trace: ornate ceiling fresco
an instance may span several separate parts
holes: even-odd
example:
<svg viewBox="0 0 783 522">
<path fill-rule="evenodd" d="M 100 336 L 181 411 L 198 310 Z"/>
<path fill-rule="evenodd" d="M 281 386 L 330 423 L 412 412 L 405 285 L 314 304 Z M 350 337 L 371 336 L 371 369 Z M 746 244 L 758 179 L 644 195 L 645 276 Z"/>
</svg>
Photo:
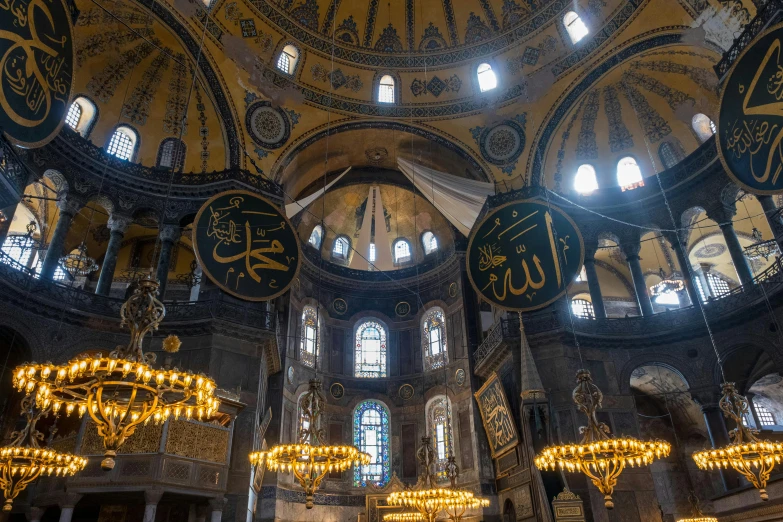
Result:
<svg viewBox="0 0 783 522">
<path fill-rule="evenodd" d="M 96 146 L 104 146 L 111 130 L 120 122 L 134 126 L 141 134 L 137 162 L 154 166 L 162 139 L 176 135 L 175 121 L 187 113 L 185 171 L 202 172 L 238 166 L 282 182 L 292 198 L 324 173 L 317 159 L 330 157 L 325 170 L 375 165 L 366 152 L 384 148 L 388 159 L 410 145 L 410 156 L 440 171 L 481 180 L 495 179 L 510 188 L 547 179 L 547 185 L 566 191 L 577 162 L 590 161 L 598 168 L 600 184 L 610 183 L 617 156 L 628 153 L 638 158 L 646 176 L 660 169 L 647 159 L 664 140 L 676 140 L 687 154 L 699 145 L 685 121 L 693 110 L 710 113 L 717 98 L 711 70 L 727 40 L 756 11 L 751 1 L 673 0 L 588 0 L 578 3 L 562 0 L 409 0 L 393 3 L 368 0 L 214 0 L 208 7 L 200 0 L 122 0 L 77 1 L 82 14 L 76 29 L 77 53 L 76 92 L 98 103 L 99 119 L 89 138 Z M 574 45 L 563 26 L 563 15 L 574 8 L 590 33 Z M 497 77 L 497 89 L 480 91 L 475 71 L 480 63 L 489 63 Z M 394 78 L 395 103 L 377 103 L 377 84 L 385 73 Z M 290 75 L 274 67 L 284 46 L 293 45 L 298 55 Z"/>
</svg>

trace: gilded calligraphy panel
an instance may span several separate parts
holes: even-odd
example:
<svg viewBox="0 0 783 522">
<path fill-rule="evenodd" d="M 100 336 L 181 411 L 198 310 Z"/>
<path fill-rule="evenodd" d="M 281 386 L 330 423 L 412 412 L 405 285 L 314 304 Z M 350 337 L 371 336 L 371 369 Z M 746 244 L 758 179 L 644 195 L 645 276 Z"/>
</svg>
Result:
<svg viewBox="0 0 783 522">
<path fill-rule="evenodd" d="M 50 141 L 59 131 L 63 123 L 72 89 L 74 53 L 71 15 L 63 0 L 0 0 L 0 127 L 10 139 L 26 147 L 39 147 Z"/>
<path fill-rule="evenodd" d="M 563 295 L 581 269 L 584 258 L 584 246 L 582 236 L 573 220 L 560 209 L 543 201 L 533 200 L 519 200 L 495 208 L 474 229 L 468 247 L 468 275 L 475 290 L 487 301 L 502 309 L 518 311 L 529 311 L 545 307 Z"/>
<path fill-rule="evenodd" d="M 782 53 L 783 23 L 767 31 L 751 45 L 747 47 L 736 61 L 729 74 L 721 97 L 719 116 L 717 124 L 717 140 L 719 157 L 731 178 L 738 184 L 750 192 L 758 194 L 775 194 L 783 192 L 783 90 L 783 57 Z"/>
<path fill-rule="evenodd" d="M 478 405 L 482 420 L 490 445 L 493 459 L 518 445 L 519 439 L 513 416 L 508 404 L 505 393 L 497 373 L 493 372 L 485 384 L 474 394 Z"/>
<path fill-rule="evenodd" d="M 301 259 L 299 240 L 291 223 L 278 207 L 263 197 L 248 191 L 235 190 L 221 193 L 208 200 L 202 207 L 196 217 L 193 236 L 194 250 L 204 273 L 225 292 L 245 300 L 256 301 L 270 300 L 286 292 L 297 276 Z"/>
</svg>

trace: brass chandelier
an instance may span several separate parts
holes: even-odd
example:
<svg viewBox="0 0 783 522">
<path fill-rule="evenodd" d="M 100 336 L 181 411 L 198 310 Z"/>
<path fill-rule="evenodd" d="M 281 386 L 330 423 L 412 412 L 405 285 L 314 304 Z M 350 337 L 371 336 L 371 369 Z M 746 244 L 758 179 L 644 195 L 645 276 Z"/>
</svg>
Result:
<svg viewBox="0 0 783 522">
<path fill-rule="evenodd" d="M 401 512 L 397 513 L 384 514 L 383 518 L 383 522 L 422 522 L 426 519 L 424 517 L 421 513 L 415 512 Z"/>
<path fill-rule="evenodd" d="M 68 415 L 76 412 L 80 416 L 87 412 L 96 424 L 106 450 L 101 466 L 106 471 L 113 469 L 117 451 L 138 426 L 151 420 L 159 424 L 171 417 L 207 419 L 217 411 L 220 401 L 213 396 L 216 389 L 214 380 L 202 375 L 195 375 L 176 369 L 156 369 L 152 367 L 156 359 L 155 354 L 143 354 L 142 347 L 143 339 L 149 332 L 157 329 L 165 314 L 165 307 L 155 296 L 160 285 L 149 276 L 140 280 L 138 288 L 121 309 L 121 325 L 130 329 L 130 340 L 127 346 L 119 346 L 107 356 L 100 354 L 79 357 L 63 365 L 43 364 L 28 364 L 17 367 L 14 372 L 13 381 L 17 390 L 35 394 L 36 403 L 40 409 L 49 409 L 56 414 L 63 410 Z M 169 337 L 164 342 L 164 349 L 175 352 L 179 345 L 178 339 Z"/>
<path fill-rule="evenodd" d="M 779 442 L 773 442 L 757 438 L 758 430 L 752 429 L 745 425 L 743 421 L 749 414 L 749 405 L 747 399 L 738 393 L 733 382 L 724 382 L 722 386 L 723 395 L 718 405 L 726 417 L 736 422 L 736 428 L 728 432 L 732 443 L 724 447 L 698 451 L 693 454 L 693 458 L 699 468 L 705 470 L 726 469 L 730 467 L 734 469 L 750 482 L 759 492 L 761 500 L 765 501 L 769 499 L 766 489 L 767 482 L 775 465 L 780 464 L 783 457 L 783 444 Z"/>
<path fill-rule="evenodd" d="M 607 425 L 598 421 L 596 414 L 597 409 L 601 407 L 603 396 L 599 388 L 593 384 L 589 371 L 582 369 L 577 372 L 577 385 L 573 392 L 572 397 L 578 408 L 587 416 L 588 425 L 579 429 L 583 434 L 582 440 L 577 444 L 564 444 L 547 447 L 535 459 L 535 465 L 542 470 L 554 470 L 558 468 L 571 472 L 581 472 L 588 477 L 604 496 L 606 509 L 613 509 L 612 493 L 618 478 L 626 466 L 638 466 L 647 465 L 656 459 L 668 456 L 671 449 L 670 443 L 663 441 L 654 441 L 646 442 L 630 437 L 612 437 Z"/>
<path fill-rule="evenodd" d="M 417 453 L 417 457 L 425 471 L 424 478 L 425 489 L 407 490 L 391 493 L 387 498 L 387 503 L 391 506 L 401 506 L 415 509 L 422 518 L 429 522 L 434 522 L 435 518 L 439 512 L 445 511 L 454 522 L 459 522 L 466 510 L 489 506 L 489 500 L 484 498 L 475 496 L 472 492 L 456 488 L 456 480 L 459 474 L 459 469 L 456 464 L 454 457 L 450 455 L 447 470 L 451 486 L 446 488 L 437 487 L 435 470 L 435 455 L 430 443 L 430 437 L 423 437 L 421 446 Z M 404 512 L 399 515 L 410 515 Z"/>
<path fill-rule="evenodd" d="M 304 427 L 300 429 L 297 444 L 279 444 L 266 451 L 253 452 L 249 456 L 251 463 L 255 466 L 266 465 L 270 471 L 292 472 L 299 483 L 305 490 L 307 510 L 313 508 L 314 495 L 327 473 L 347 470 L 353 466 L 370 464 L 370 455 L 360 451 L 355 446 L 339 445 L 328 445 L 325 441 L 325 429 L 321 427 L 321 416 L 324 410 L 326 401 L 322 391 L 321 380 L 313 379 L 309 381 L 309 390 L 302 396 L 301 403 L 302 415 L 301 422 Z"/>
<path fill-rule="evenodd" d="M 43 416 L 48 415 L 49 411 L 35 408 L 34 400 L 28 393 L 22 401 L 22 410 L 26 420 L 26 425 L 22 430 L 11 433 L 13 440 L 10 445 L 0 448 L 0 488 L 2 488 L 5 500 L 2 510 L 6 512 L 11 511 L 14 499 L 30 484 L 42 475 L 54 475 L 60 477 L 72 475 L 84 469 L 88 460 L 84 458 L 64 453 L 40 446 L 38 441 L 43 439 L 43 434 L 36 430 L 36 423 Z"/>
</svg>

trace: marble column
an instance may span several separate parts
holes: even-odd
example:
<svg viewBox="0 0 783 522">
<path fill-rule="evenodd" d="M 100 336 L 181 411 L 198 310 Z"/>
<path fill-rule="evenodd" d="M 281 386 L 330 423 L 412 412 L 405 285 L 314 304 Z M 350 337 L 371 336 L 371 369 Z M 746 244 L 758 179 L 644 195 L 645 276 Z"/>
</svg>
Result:
<svg viewBox="0 0 783 522">
<path fill-rule="evenodd" d="M 714 448 L 729 445 L 730 439 L 724 416 L 718 404 L 708 404 L 701 407 L 712 446 Z M 739 486 L 738 475 L 732 470 L 725 470 L 721 469 L 720 472 L 722 482 L 726 490 L 734 489 Z"/>
<path fill-rule="evenodd" d="M 227 500 L 223 497 L 217 497 L 209 501 L 209 504 L 211 512 L 211 517 L 210 522 L 221 522 L 222 518 L 223 508 Z"/>
<path fill-rule="evenodd" d="M 686 241 L 681 242 L 676 234 L 665 236 L 675 253 L 677 260 L 683 279 L 688 296 L 692 305 L 696 306 L 700 297 L 694 283 L 691 275 L 694 271 L 687 256 L 683 250 L 682 245 Z"/>
<path fill-rule="evenodd" d="M 95 293 L 99 295 L 108 296 L 110 292 L 116 267 L 117 258 L 126 230 L 131 223 L 133 218 L 112 214 L 109 219 L 107 225 L 110 231 L 110 237 L 97 284 Z"/>
<path fill-rule="evenodd" d="M 756 197 L 764 210 L 767 221 L 780 250 L 783 252 L 783 218 L 780 214 L 776 214 L 778 209 L 772 196 L 766 195 L 757 195 Z"/>
<path fill-rule="evenodd" d="M 641 246 L 638 238 L 632 241 L 625 242 L 621 245 L 621 249 L 625 255 L 629 266 L 640 311 L 643 316 L 651 316 L 654 314 L 651 302 L 641 266 L 639 254 Z"/>
<path fill-rule="evenodd" d="M 145 504 L 145 508 L 143 522 L 155 522 L 157 506 L 163 494 L 163 490 L 154 489 L 144 490 Z"/>
<path fill-rule="evenodd" d="M 59 522 L 71 522 L 75 506 L 82 497 L 81 494 L 70 493 L 66 493 L 60 502 L 61 513 L 60 514 Z"/>
<path fill-rule="evenodd" d="M 29 522 L 40 522 L 42 517 L 45 512 L 45 508 L 35 507 L 30 507 L 26 513 L 26 517 Z"/>
<path fill-rule="evenodd" d="M 740 243 L 732 222 L 721 222 L 719 226 L 723 234 L 725 242 L 728 248 L 731 258 L 740 281 L 744 285 L 752 283 L 753 277 L 751 268 Z"/>
<path fill-rule="evenodd" d="M 156 277 L 160 284 L 158 297 L 161 301 L 164 299 L 173 247 L 179 239 L 181 234 L 179 226 L 172 224 L 165 224 L 160 226 L 158 236 L 160 243 L 160 251 L 156 273 Z"/>
<path fill-rule="evenodd" d="M 195 521 L 196 522 L 206 522 L 209 506 L 196 506 Z"/>
<path fill-rule="evenodd" d="M 586 246 L 584 263 L 587 282 L 596 319 L 603 319 L 607 317 L 600 286 L 597 275 L 595 264 L 595 258 L 596 248 Z"/>
<path fill-rule="evenodd" d="M 58 220 L 51 238 L 49 242 L 40 273 L 40 279 L 45 280 L 51 280 L 58 265 L 60 257 L 64 256 L 64 243 L 72 223 L 74 217 L 83 206 L 82 202 L 69 196 L 61 196 L 57 204 L 60 211 Z"/>
</svg>

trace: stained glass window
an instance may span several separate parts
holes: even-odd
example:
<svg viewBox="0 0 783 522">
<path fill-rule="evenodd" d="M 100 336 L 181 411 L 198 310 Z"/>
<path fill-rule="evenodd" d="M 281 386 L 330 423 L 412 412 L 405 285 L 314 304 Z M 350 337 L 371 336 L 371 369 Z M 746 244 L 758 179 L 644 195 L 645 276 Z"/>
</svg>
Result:
<svg viewBox="0 0 783 522">
<path fill-rule="evenodd" d="M 446 466 L 449 456 L 453 455 L 452 440 L 450 406 L 448 399 L 444 396 L 437 396 L 429 404 L 427 413 L 428 417 L 427 421 L 431 435 L 434 450 L 436 458 L 436 473 L 439 479 L 445 480 L 447 478 L 446 473 Z"/>
<path fill-rule="evenodd" d="M 354 486 L 366 486 L 368 482 L 378 486 L 383 486 L 388 482 L 390 475 L 390 464 L 389 451 L 390 439 L 389 414 L 386 408 L 382 403 L 372 400 L 366 400 L 359 404 L 354 413 L 354 445 L 361 451 L 368 453 L 371 457 L 370 465 L 354 466 Z"/>
<path fill-rule="evenodd" d="M 301 336 L 300 347 L 300 359 L 303 364 L 311 367 L 315 367 L 316 361 L 316 351 L 319 344 L 319 338 L 317 324 L 317 314 L 315 309 L 310 306 L 306 306 L 303 311 L 302 316 Z"/>
<path fill-rule="evenodd" d="M 424 362 L 425 370 L 431 370 L 444 367 L 448 362 L 445 322 L 443 311 L 439 308 L 434 308 L 425 315 L 422 325 L 423 330 L 422 335 L 424 346 Z"/>
<path fill-rule="evenodd" d="M 355 376 L 372 378 L 379 377 L 386 377 L 386 332 L 384 327 L 375 320 L 368 320 L 361 324 L 356 331 Z"/>
</svg>

